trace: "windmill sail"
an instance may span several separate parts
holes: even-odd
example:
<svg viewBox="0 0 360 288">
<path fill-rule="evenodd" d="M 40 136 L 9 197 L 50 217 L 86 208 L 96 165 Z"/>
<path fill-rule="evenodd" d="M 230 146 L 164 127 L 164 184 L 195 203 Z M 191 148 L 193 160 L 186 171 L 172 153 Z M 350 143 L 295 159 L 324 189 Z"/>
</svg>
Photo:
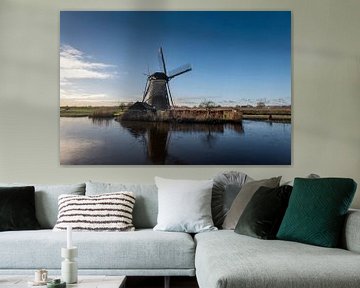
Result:
<svg viewBox="0 0 360 288">
<path fill-rule="evenodd" d="M 162 68 L 165 75 L 167 74 L 166 66 L 164 57 L 162 47 L 160 47 L 159 52 L 159 58 L 161 66 L 161 68 Z"/>
<path fill-rule="evenodd" d="M 192 68 L 190 64 L 185 64 L 187 65 L 183 65 L 169 72 L 169 77 L 168 75 L 169 80 L 175 77 L 188 72 L 192 70 Z"/>
</svg>

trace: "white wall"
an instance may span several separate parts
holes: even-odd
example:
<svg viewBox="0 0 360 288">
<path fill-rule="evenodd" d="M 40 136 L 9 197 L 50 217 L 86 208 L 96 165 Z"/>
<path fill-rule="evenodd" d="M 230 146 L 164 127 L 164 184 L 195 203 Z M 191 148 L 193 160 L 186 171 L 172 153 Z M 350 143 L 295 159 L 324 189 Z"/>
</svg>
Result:
<svg viewBox="0 0 360 288">
<path fill-rule="evenodd" d="M 244 171 L 256 178 L 281 175 L 286 179 L 296 176 L 304 176 L 313 172 L 325 176 L 337 176 L 352 177 L 360 184 L 360 19 L 360 0 L 314 0 L 275 0 L 209 1 L 195 0 L 139 1 L 51 0 L 0 0 L 0 182 L 70 183 L 88 180 L 152 182 L 154 176 L 194 178 L 208 178 L 220 171 L 234 169 Z M 144 10 L 291 10 L 293 23 L 293 164 L 289 166 L 106 166 L 59 166 L 59 10 Z M 360 207 L 360 192 L 358 192 L 353 207 Z"/>
</svg>

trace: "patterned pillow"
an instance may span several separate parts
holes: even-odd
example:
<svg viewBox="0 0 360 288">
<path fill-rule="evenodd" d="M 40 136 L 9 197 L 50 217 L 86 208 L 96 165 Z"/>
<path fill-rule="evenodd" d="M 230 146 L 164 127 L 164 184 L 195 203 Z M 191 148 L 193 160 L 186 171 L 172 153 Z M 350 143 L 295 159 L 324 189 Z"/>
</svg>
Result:
<svg viewBox="0 0 360 288">
<path fill-rule="evenodd" d="M 99 195 L 87 196 L 68 195 L 66 194 L 60 195 L 58 199 L 59 210 L 58 219 L 54 229 L 55 231 L 66 230 L 68 225 L 72 226 L 73 231 L 133 231 L 134 227 L 132 221 L 132 213 L 135 202 L 135 198 L 132 192 L 116 192 L 114 193 L 108 193 Z"/>
<path fill-rule="evenodd" d="M 253 180 L 253 179 L 246 174 L 241 172 L 235 171 L 228 171 L 217 174 L 214 178 L 214 183 L 212 191 L 212 200 L 211 204 L 212 214 L 214 224 L 217 228 L 221 228 L 225 218 L 234 200 L 239 192 L 241 188 L 244 184 Z"/>
</svg>

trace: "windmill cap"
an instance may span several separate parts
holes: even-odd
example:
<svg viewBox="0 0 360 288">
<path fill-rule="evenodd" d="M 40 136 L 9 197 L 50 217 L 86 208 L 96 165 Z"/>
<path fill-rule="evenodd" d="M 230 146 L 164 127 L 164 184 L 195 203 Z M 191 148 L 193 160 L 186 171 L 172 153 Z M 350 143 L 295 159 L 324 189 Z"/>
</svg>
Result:
<svg viewBox="0 0 360 288">
<path fill-rule="evenodd" d="M 162 72 L 156 72 L 152 74 L 151 73 L 150 78 L 156 79 L 159 79 L 168 80 L 168 78 L 166 74 Z"/>
</svg>

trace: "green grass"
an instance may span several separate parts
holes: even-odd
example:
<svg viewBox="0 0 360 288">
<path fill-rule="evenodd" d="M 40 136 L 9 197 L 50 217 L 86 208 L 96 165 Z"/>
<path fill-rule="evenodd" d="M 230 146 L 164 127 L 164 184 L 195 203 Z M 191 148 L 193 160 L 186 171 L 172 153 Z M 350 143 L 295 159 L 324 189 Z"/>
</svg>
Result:
<svg viewBox="0 0 360 288">
<path fill-rule="evenodd" d="M 117 106 L 113 106 L 107 107 L 108 106 L 99 107 L 85 106 L 87 107 L 66 106 L 64 107 L 60 107 L 60 117 L 83 117 L 104 118 L 109 118 L 120 115 L 123 113 L 123 109 Z"/>
<path fill-rule="evenodd" d="M 80 117 L 103 118 L 110 118 L 120 116 L 126 111 L 127 107 L 111 106 L 104 106 L 98 107 L 88 106 L 84 107 L 70 106 L 64 106 L 60 108 L 60 117 Z M 291 108 L 269 107 L 259 108 L 255 107 L 247 108 L 242 107 L 235 109 L 243 113 L 243 119 L 264 120 L 270 120 L 269 117 L 274 121 L 278 121 L 291 122 Z M 188 108 L 190 111 L 194 108 Z"/>
</svg>

